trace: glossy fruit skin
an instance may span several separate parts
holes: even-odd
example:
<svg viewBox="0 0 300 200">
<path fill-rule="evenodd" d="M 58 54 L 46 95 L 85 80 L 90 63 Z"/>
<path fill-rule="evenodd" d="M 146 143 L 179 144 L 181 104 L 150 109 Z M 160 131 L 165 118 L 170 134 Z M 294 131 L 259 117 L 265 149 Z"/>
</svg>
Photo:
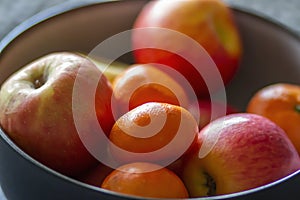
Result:
<svg viewBox="0 0 300 200">
<path fill-rule="evenodd" d="M 111 130 L 109 137 L 111 142 L 110 151 L 117 161 L 121 163 L 138 162 L 151 162 L 157 162 L 162 165 L 169 164 L 168 162 L 174 161 L 177 159 L 187 151 L 195 140 L 198 132 L 198 128 L 197 123 L 193 116 L 184 108 L 170 104 L 154 102 L 150 102 L 141 105 L 126 113 L 117 120 Z"/>
<path fill-rule="evenodd" d="M 237 109 L 227 103 L 225 104 L 221 102 L 213 101 L 212 101 L 208 99 L 198 99 L 197 101 L 193 101 L 189 106 L 188 110 L 194 115 L 196 119 L 199 118 L 199 129 L 203 128 L 212 121 L 220 117 L 230 114 L 237 113 L 238 111 Z M 199 117 L 195 116 L 199 115 Z"/>
<path fill-rule="evenodd" d="M 189 192 L 192 197 L 228 194 L 243 191 L 265 185 L 280 179 L 300 169 L 300 159 L 296 150 L 289 139 L 281 128 L 273 122 L 266 118 L 259 115 L 246 113 L 235 113 L 219 118 L 212 122 L 202 129 L 198 135 L 198 139 L 199 147 L 198 151 L 185 157 L 183 173 L 182 178 Z"/>
<path fill-rule="evenodd" d="M 85 116 L 85 120 L 81 122 L 86 126 L 91 128 L 83 133 L 88 138 L 92 133 L 99 134 L 94 132 L 95 122 L 88 113 L 96 113 L 96 124 L 100 124 L 104 131 L 108 134 L 114 122 L 111 110 L 111 100 L 112 90 L 111 86 L 96 66 L 86 59 L 75 54 L 64 52 L 57 52 L 45 56 L 25 66 L 9 78 L 2 86 L 0 94 L 0 122 L 2 127 L 10 138 L 23 150 L 38 161 L 55 170 L 66 175 L 74 176 L 96 165 L 98 162 L 88 151 L 82 142 L 78 134 L 73 117 L 74 111 L 74 105 L 78 115 Z M 92 111 L 88 112 L 85 107 L 72 104 L 74 84 L 76 79 L 87 85 L 92 86 L 86 80 L 99 80 L 95 93 L 95 104 Z"/>
<path fill-rule="evenodd" d="M 286 133 L 296 148 L 300 155 L 300 86 L 295 84 L 283 83 L 277 83 L 265 87 L 256 92 L 250 100 L 247 107 L 247 112 L 252 113 L 258 114 L 268 118 L 280 126 Z"/>
<path fill-rule="evenodd" d="M 118 117 L 124 114 L 128 111 L 138 106 L 148 102 L 158 102 L 167 103 L 180 106 L 186 108 L 188 107 L 188 99 L 187 95 L 181 85 L 165 72 L 154 66 L 147 64 L 148 65 L 139 64 L 135 64 L 130 66 L 116 77 L 113 83 L 113 88 L 114 98 L 119 111 Z"/>
<path fill-rule="evenodd" d="M 105 179 L 101 187 L 113 191 L 127 194 L 141 197 L 162 198 L 188 198 L 188 193 L 183 183 L 179 177 L 171 171 L 167 169 L 155 164 L 142 162 L 132 163 L 122 166 L 115 170 L 109 175 Z"/>
<path fill-rule="evenodd" d="M 159 63 L 173 68 L 179 71 L 190 83 L 199 97 L 207 96 L 209 91 L 205 82 L 202 76 L 210 71 L 200 66 L 195 66 L 186 60 L 188 56 L 182 57 L 179 55 L 188 55 L 206 66 L 211 58 L 216 65 L 210 67 L 217 67 L 225 85 L 233 78 L 238 68 L 242 53 L 242 45 L 238 29 L 231 11 L 222 1 L 218 0 L 173 1 L 163 0 L 158 1 L 152 1 L 145 6 L 135 21 L 134 28 L 144 30 L 141 32 L 133 30 L 132 42 L 134 50 L 134 57 L 137 63 Z M 173 30 L 184 34 L 192 39 L 202 46 L 208 54 L 201 53 L 191 46 L 187 46 L 187 43 L 182 41 L 181 39 L 177 39 L 173 32 L 163 34 L 158 30 L 154 33 L 153 27 Z M 223 86 L 220 85 L 208 85 L 212 90 L 216 90 Z M 219 78 L 211 73 L 209 78 L 214 79 Z M 151 46 L 151 48 L 141 48 L 146 46 Z M 145 29 L 150 27 L 152 29 Z"/>
</svg>

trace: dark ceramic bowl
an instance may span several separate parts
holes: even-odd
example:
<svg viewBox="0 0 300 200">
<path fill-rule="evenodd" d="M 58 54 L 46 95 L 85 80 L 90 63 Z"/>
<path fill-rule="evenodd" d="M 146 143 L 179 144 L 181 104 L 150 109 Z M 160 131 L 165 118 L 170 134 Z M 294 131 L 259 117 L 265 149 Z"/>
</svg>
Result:
<svg viewBox="0 0 300 200">
<path fill-rule="evenodd" d="M 146 2 L 145 0 L 96 2 L 85 5 L 73 5 L 68 4 L 50 9 L 37 15 L 20 25 L 4 38 L 0 44 L 0 84 L 11 74 L 22 66 L 37 58 L 50 52 L 67 50 L 74 51 L 89 52 L 101 41 L 117 33 L 131 28 L 135 17 Z M 253 92 L 268 84 L 276 82 L 287 82 L 300 84 L 300 38 L 283 26 L 244 10 L 233 7 L 241 34 L 245 52 L 241 67 L 236 77 L 227 89 L 227 96 L 230 103 L 242 109 L 244 108 Z M 60 174 L 50 169 L 33 159 L 14 144 L 6 135 L 4 131 L 0 129 L 0 179 L 3 190 L 9 200 L 68 200 L 84 199 L 93 200 L 134 199 L 134 198 L 114 193 L 85 184 Z M 247 199 L 251 200 L 282 199 L 300 199 L 299 187 L 300 179 L 300 171 L 275 182 L 255 189 L 233 194 L 208 198 L 204 199 Z"/>
</svg>

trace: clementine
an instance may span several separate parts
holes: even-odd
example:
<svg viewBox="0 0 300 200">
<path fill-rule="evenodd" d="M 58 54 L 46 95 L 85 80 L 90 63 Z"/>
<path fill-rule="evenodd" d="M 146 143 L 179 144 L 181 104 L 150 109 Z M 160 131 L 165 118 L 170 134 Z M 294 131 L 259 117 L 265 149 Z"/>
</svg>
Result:
<svg viewBox="0 0 300 200">
<path fill-rule="evenodd" d="M 181 106 L 187 108 L 188 102 L 187 95 L 184 90 L 179 83 L 165 72 L 164 72 L 158 68 L 151 65 L 141 64 L 136 64 L 131 66 L 126 70 L 119 74 L 115 79 L 113 83 L 113 87 L 114 95 L 116 102 L 119 107 L 120 115 L 121 115 L 134 108 L 144 103 L 149 102 L 161 102 L 168 103 Z"/>
<path fill-rule="evenodd" d="M 258 91 L 251 99 L 247 107 L 247 112 L 252 113 L 259 114 L 268 118 L 280 126 L 286 133 L 296 148 L 300 155 L 300 86 L 298 85 L 286 83 L 277 83 L 265 87 Z"/>
<path fill-rule="evenodd" d="M 177 159 L 190 148 L 196 137 L 198 130 L 198 124 L 192 115 L 185 109 L 179 106 L 165 103 L 154 102 L 150 102 L 141 105 L 133 109 L 122 116 L 116 121 L 110 133 L 109 138 L 111 140 L 110 151 L 117 161 L 124 163 L 136 161 L 162 161 L 168 164 Z"/>
<path fill-rule="evenodd" d="M 188 198 L 188 194 L 187 190 L 185 186 L 179 177 L 171 171 L 158 165 L 150 163 L 142 162 L 132 163 L 124 165 L 118 168 L 106 177 L 102 184 L 102 188 L 126 194 L 138 196 L 142 197 L 159 198 Z"/>
</svg>

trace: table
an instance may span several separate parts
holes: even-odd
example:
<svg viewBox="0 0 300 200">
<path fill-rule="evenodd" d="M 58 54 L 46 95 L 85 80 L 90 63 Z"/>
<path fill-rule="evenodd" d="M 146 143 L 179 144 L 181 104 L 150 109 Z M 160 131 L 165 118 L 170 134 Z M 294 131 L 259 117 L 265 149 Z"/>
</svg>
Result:
<svg viewBox="0 0 300 200">
<path fill-rule="evenodd" d="M 295 32 L 300 35 L 300 1 L 298 0 L 232 0 L 223 0 L 226 2 L 244 9 L 252 10 L 260 15 L 265 16 L 288 27 Z M 52 1 L 44 0 L 33 1 L 25 0 L 0 0 L 0 11 L 1 15 L 0 20 L 0 40 L 2 40 L 5 35 L 12 31 L 14 27 L 21 23 L 25 20 L 38 13 L 39 12 L 54 6 L 58 6 L 62 3 L 72 3 L 87 2 L 91 2 L 91 0 L 67 0 L 63 1 L 59 0 L 50 0 Z M 0 186 L 0 200 L 7 200 L 4 196 Z"/>
</svg>

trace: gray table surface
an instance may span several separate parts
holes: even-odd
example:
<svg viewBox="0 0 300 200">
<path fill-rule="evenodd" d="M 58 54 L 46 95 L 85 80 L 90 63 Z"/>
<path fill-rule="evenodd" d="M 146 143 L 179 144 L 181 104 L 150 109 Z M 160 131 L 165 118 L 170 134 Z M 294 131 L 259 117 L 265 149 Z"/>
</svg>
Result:
<svg viewBox="0 0 300 200">
<path fill-rule="evenodd" d="M 71 3 L 86 2 L 90 2 L 91 0 L 28 0 L 0 0 L 0 41 L 7 34 L 16 26 L 37 13 L 44 10 L 54 6 L 57 6 L 62 3 Z M 285 25 L 300 35 L 300 0 L 223 0 L 233 5 L 252 10 L 264 16 L 268 17 Z M 1 188 L 0 189 L 0 200 L 4 200 L 6 199 L 2 193 Z"/>
</svg>

